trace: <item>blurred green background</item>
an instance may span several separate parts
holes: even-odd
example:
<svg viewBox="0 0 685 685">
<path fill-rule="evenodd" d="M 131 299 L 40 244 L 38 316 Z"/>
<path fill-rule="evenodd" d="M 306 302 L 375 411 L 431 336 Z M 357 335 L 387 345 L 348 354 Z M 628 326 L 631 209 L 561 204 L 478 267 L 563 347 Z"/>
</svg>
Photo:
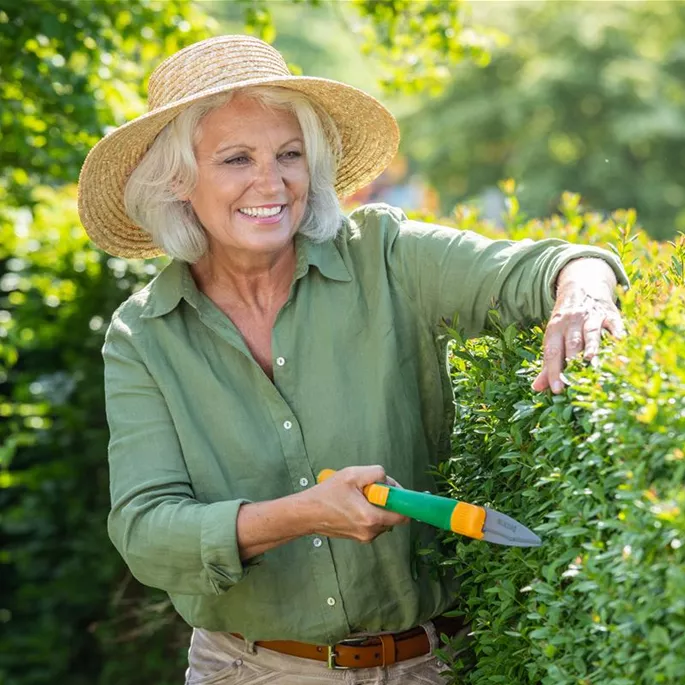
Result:
<svg viewBox="0 0 685 685">
<path fill-rule="evenodd" d="M 109 316 L 119 303 L 156 273 L 165 260 L 122 260 L 103 254 L 88 242 L 77 218 L 75 182 L 87 151 L 106 131 L 145 111 L 146 77 L 163 58 L 191 42 L 221 33 L 249 31 L 273 42 L 296 71 L 346 81 L 381 98 L 399 118 L 403 136 L 401 155 L 381 179 L 348 201 L 382 200 L 452 218 L 455 203 L 469 203 L 494 225 L 500 223 L 506 202 L 497 182 L 515 178 L 522 210 L 531 217 L 553 214 L 563 191 L 579 192 L 583 206 L 604 215 L 618 208 L 636 208 L 641 225 L 653 237 L 662 241 L 685 229 L 685 4 L 681 2 L 480 2 L 404 0 L 296 1 L 0 0 L 0 489 L 0 685 L 180 683 L 189 633 L 162 593 L 141 587 L 133 580 L 107 539 L 105 525 L 108 497 L 101 347 Z"/>
</svg>

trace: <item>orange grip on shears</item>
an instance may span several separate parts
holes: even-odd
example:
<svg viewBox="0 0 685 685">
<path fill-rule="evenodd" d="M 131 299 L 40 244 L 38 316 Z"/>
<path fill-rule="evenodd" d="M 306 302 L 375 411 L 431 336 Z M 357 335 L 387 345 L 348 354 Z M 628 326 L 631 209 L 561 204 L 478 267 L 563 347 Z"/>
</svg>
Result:
<svg viewBox="0 0 685 685">
<path fill-rule="evenodd" d="M 483 539 L 483 526 L 485 522 L 486 512 L 482 507 L 464 502 L 459 502 L 455 507 L 452 513 L 450 523 L 450 528 L 453 532 L 471 537 L 477 539 Z"/>
<path fill-rule="evenodd" d="M 362 489 L 365 496 L 370 503 L 378 506 L 385 507 L 387 502 L 388 496 L 390 491 L 388 487 L 383 485 L 374 483 L 366 486 Z"/>
</svg>

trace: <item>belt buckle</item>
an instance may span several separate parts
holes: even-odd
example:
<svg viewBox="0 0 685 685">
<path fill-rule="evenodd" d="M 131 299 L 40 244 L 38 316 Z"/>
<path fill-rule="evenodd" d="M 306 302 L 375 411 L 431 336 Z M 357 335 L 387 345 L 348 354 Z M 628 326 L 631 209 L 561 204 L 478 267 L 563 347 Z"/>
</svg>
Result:
<svg viewBox="0 0 685 685">
<path fill-rule="evenodd" d="M 337 644 L 327 646 L 328 652 L 327 664 L 329 669 L 334 670 L 352 670 L 356 667 L 347 667 L 338 665 L 335 660 L 336 658 L 335 647 L 339 644 L 348 644 L 352 645 L 357 644 L 357 645 L 362 644 L 367 641 L 368 637 L 362 637 L 358 638 L 351 638 L 340 640 Z"/>
<path fill-rule="evenodd" d="M 328 645 L 328 656 L 327 661 L 328 669 L 335 670 L 349 670 L 349 667 L 340 666 L 335 662 L 336 656 L 335 649 L 335 645 Z"/>
</svg>

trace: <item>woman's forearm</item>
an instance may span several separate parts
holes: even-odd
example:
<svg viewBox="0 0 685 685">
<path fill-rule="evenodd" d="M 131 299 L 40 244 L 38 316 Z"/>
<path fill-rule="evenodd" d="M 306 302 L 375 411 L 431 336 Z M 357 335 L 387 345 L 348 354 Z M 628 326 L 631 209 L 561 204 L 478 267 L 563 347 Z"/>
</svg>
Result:
<svg viewBox="0 0 685 685">
<path fill-rule="evenodd" d="M 408 518 L 372 505 L 367 501 L 362 489 L 373 482 L 386 482 L 386 475 L 382 466 L 357 466 L 342 469 L 322 483 L 299 493 L 270 501 L 243 504 L 239 509 L 237 523 L 237 537 L 241 560 L 245 561 L 261 553 L 297 538 L 315 533 L 326 536 L 352 539 L 362 543 L 370 543 L 381 533 L 394 526 L 408 523 Z"/>
<path fill-rule="evenodd" d="M 311 523 L 311 508 L 301 493 L 273 500 L 244 504 L 240 508 L 237 521 L 237 537 L 241 560 L 245 561 L 280 545 L 313 532 L 313 527 Z"/>
</svg>

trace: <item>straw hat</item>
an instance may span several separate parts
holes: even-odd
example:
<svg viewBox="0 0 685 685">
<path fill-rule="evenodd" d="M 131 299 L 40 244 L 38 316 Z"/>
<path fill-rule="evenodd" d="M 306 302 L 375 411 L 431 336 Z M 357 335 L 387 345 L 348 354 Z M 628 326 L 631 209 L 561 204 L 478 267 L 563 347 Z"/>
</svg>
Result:
<svg viewBox="0 0 685 685">
<path fill-rule="evenodd" d="M 125 186 L 131 174 L 164 126 L 191 104 L 213 95 L 253 85 L 277 85 L 302 92 L 328 113 L 336 125 L 342 144 L 342 155 L 334 187 L 339 196 L 349 195 L 378 176 L 395 155 L 399 140 L 397 124 L 391 113 L 373 97 L 353 87 L 327 79 L 292 75 L 279 52 L 265 42 L 250 36 L 234 35 L 213 38 L 193 44 L 168 58 L 152 73 L 149 83 L 149 112 L 114 130 L 96 144 L 86 158 L 79 179 L 78 207 L 81 220 L 90 238 L 102 249 L 115 256 L 147 258 L 163 254 L 146 233 L 126 215 L 123 199 Z"/>
</svg>

